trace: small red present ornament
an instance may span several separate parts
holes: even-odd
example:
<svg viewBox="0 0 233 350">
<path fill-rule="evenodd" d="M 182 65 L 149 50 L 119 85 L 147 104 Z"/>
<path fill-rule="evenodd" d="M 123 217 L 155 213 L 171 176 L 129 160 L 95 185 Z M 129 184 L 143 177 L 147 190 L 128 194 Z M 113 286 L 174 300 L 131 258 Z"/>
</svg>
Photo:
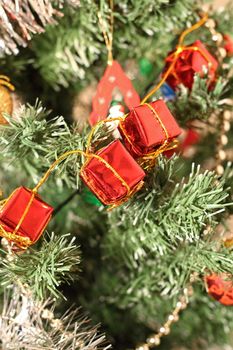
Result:
<svg viewBox="0 0 233 350">
<path fill-rule="evenodd" d="M 96 154 L 92 154 L 89 159 L 83 167 L 80 174 L 85 183 L 100 200 L 103 204 L 108 205 L 116 206 L 124 202 L 142 187 L 145 174 L 144 172 L 128 152 L 120 141 L 116 140 L 111 143 Z"/>
<path fill-rule="evenodd" d="M 148 104 L 146 103 L 133 108 L 125 118 L 120 122 L 119 127 L 120 131 L 125 142 L 125 146 L 134 157 L 141 157 L 155 153 L 158 151 L 158 154 L 168 149 L 168 146 L 174 138 L 176 138 L 181 132 L 180 128 L 163 100 L 158 100 Z"/>
<path fill-rule="evenodd" d="M 228 278 L 230 277 L 223 274 L 217 275 L 219 274 L 213 274 L 208 276 L 205 279 L 207 286 L 207 290 L 209 294 L 210 295 L 219 302 L 224 305 L 228 306 L 232 306 L 233 304 L 233 281 Z"/>
<path fill-rule="evenodd" d="M 41 199 L 38 194 L 24 187 L 19 187 L 12 193 L 0 210 L 0 236 L 5 237 L 9 240 L 15 243 L 20 247 L 24 249 L 33 244 L 40 238 L 51 217 L 53 210 L 53 208 L 43 201 Z"/>
<path fill-rule="evenodd" d="M 223 37 L 224 41 L 224 48 L 226 51 L 228 55 L 228 56 L 232 56 L 233 54 L 233 39 L 230 35 L 226 34 L 225 33 Z"/>
<path fill-rule="evenodd" d="M 203 68 L 204 66 L 208 71 L 209 79 L 210 83 L 214 81 L 216 76 L 216 72 L 218 65 L 217 61 L 209 52 L 201 41 L 199 39 L 189 46 L 185 46 L 178 49 L 169 54 L 165 61 L 166 63 L 163 74 L 164 76 L 173 63 L 174 66 L 166 80 L 169 85 L 174 89 L 180 84 L 182 84 L 191 90 L 193 84 L 194 78 L 195 73 L 198 73 L 202 76 L 204 73 Z"/>
</svg>

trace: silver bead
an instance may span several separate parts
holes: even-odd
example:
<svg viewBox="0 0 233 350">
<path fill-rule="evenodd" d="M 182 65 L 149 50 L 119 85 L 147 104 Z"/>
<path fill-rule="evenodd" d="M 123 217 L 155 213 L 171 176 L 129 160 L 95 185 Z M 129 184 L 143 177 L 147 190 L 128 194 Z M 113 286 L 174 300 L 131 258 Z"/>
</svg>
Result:
<svg viewBox="0 0 233 350">
<path fill-rule="evenodd" d="M 212 38 L 213 41 L 220 43 L 223 41 L 223 36 L 219 33 L 217 33 L 213 35 Z"/>
<path fill-rule="evenodd" d="M 182 306 L 182 302 L 180 301 L 178 301 L 176 305 L 178 307 L 176 308 L 181 308 Z"/>
<path fill-rule="evenodd" d="M 226 145 L 228 142 L 228 137 L 227 136 L 223 134 L 222 136 L 221 134 L 221 141 L 222 145 Z"/>
<path fill-rule="evenodd" d="M 225 120 L 229 121 L 231 119 L 232 113 L 231 111 L 227 110 L 225 110 L 223 114 Z"/>
<path fill-rule="evenodd" d="M 165 334 L 165 328 L 163 327 L 162 326 L 159 330 L 159 331 L 161 334 Z"/>
<path fill-rule="evenodd" d="M 160 337 L 156 336 L 154 338 L 155 342 L 154 343 L 155 345 L 159 345 L 161 341 L 160 342 Z"/>
<path fill-rule="evenodd" d="M 227 56 L 227 52 L 226 49 L 225 49 L 221 47 L 219 49 L 219 53 L 222 58 L 225 58 Z"/>
<path fill-rule="evenodd" d="M 168 335 L 170 332 L 170 328 L 168 326 L 164 326 L 160 328 L 159 331 L 160 333 L 164 335 Z"/>
<path fill-rule="evenodd" d="M 219 150 L 218 155 L 220 160 L 225 160 L 226 158 L 226 154 L 224 150 Z"/>
<path fill-rule="evenodd" d="M 223 126 L 225 131 L 228 132 L 229 131 L 231 126 L 229 121 L 227 119 L 226 121 L 225 119 L 224 124 Z"/>
<path fill-rule="evenodd" d="M 147 343 L 152 346 L 155 345 L 159 345 L 160 343 L 160 337 L 156 335 L 153 335 L 147 339 Z"/>
<path fill-rule="evenodd" d="M 208 19 L 205 24 L 205 26 L 208 28 L 212 28 L 210 29 L 215 28 L 216 24 L 216 22 L 212 19 Z"/>
<path fill-rule="evenodd" d="M 216 171 L 218 175 L 223 175 L 224 171 L 224 167 L 222 165 L 218 165 L 216 168 Z"/>
<path fill-rule="evenodd" d="M 170 328 L 171 327 L 167 326 L 163 328 L 165 328 L 165 333 L 163 334 L 168 335 L 170 332 Z"/>
<path fill-rule="evenodd" d="M 149 350 L 149 348 L 148 344 L 143 344 L 139 345 L 136 349 L 137 350 Z"/>
<path fill-rule="evenodd" d="M 174 315 L 172 314 L 171 313 L 168 317 L 169 322 L 170 321 L 174 321 Z"/>
</svg>

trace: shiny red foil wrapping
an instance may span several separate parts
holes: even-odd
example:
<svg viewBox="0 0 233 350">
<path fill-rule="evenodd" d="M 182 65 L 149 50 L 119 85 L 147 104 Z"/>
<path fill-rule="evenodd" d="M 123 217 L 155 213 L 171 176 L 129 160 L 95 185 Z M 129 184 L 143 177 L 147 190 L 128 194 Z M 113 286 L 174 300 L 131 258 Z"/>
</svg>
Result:
<svg viewBox="0 0 233 350">
<path fill-rule="evenodd" d="M 171 72 L 166 80 L 169 85 L 174 89 L 180 84 L 182 84 L 191 90 L 193 84 L 194 78 L 194 73 L 200 73 L 200 75 L 203 75 L 203 67 L 208 68 L 210 83 L 214 81 L 216 76 L 216 72 L 218 65 L 217 61 L 209 52 L 206 48 L 201 41 L 198 40 L 189 46 L 200 48 L 200 51 L 189 50 L 188 48 L 181 52 L 172 72 Z M 164 70 L 164 74 L 172 63 L 174 59 L 171 52 L 165 60 L 166 64 Z"/>
<path fill-rule="evenodd" d="M 113 204 L 127 196 L 128 192 L 120 179 L 100 160 L 95 158 L 91 158 L 84 167 L 81 173 L 81 177 L 86 184 L 104 205 L 109 205 Z M 131 190 L 145 177 L 145 173 L 128 152 L 121 142 L 117 139 L 98 152 L 97 155 L 104 159 L 117 173 L 127 184 Z"/>
<path fill-rule="evenodd" d="M 226 34 L 223 36 L 224 40 L 224 48 L 226 51 L 228 56 L 232 56 L 233 54 L 233 39 L 230 35 Z"/>
<path fill-rule="evenodd" d="M 43 201 L 42 201 L 38 195 L 36 195 L 32 202 L 32 203 L 16 235 L 20 236 L 27 237 L 34 243 L 37 241 L 45 228 L 53 212 L 53 208 Z M 31 198 L 32 192 L 28 189 L 24 187 L 19 187 L 14 191 L 0 211 L 0 223 L 3 227 L 5 231 L 13 233 L 17 225 L 24 214 L 26 208 Z"/>
<path fill-rule="evenodd" d="M 139 106 L 132 109 L 124 120 L 120 122 L 120 131 L 124 140 L 125 146 L 134 157 L 140 157 L 154 151 L 166 141 L 167 137 L 158 119 L 151 109 L 145 104 Z M 158 100 L 150 104 L 156 112 L 167 131 L 169 141 L 178 136 L 181 132 L 180 128 L 163 100 Z"/>
<path fill-rule="evenodd" d="M 208 288 L 208 293 L 215 299 L 222 304 L 228 306 L 233 306 L 233 281 L 229 279 L 229 275 L 228 277 L 222 274 L 218 275 L 219 274 L 213 274 L 206 277 L 206 281 Z"/>
</svg>

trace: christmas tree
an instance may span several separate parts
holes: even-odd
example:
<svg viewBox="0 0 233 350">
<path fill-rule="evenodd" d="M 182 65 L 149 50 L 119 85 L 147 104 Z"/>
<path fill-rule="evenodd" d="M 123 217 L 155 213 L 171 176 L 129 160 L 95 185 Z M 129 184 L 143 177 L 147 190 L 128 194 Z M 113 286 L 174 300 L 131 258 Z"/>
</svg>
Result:
<svg viewBox="0 0 233 350">
<path fill-rule="evenodd" d="M 145 350 L 154 349 L 233 349 L 233 280 L 232 276 L 233 256 L 233 153 L 232 149 L 233 95 L 233 5 L 229 4 L 219 8 L 203 1 L 181 0 L 134 1 L 92 0 L 0 0 L 0 64 L 0 133 L 1 181 L 0 234 L 1 238 L 0 285 L 1 302 L 0 327 L 1 349 L 79 349 L 86 350 L 115 348 Z"/>
</svg>

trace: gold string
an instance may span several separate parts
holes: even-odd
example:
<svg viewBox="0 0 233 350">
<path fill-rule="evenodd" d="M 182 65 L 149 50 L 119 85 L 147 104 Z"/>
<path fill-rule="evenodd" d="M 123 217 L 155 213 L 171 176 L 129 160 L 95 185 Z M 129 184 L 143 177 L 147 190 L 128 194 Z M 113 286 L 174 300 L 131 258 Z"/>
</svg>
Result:
<svg viewBox="0 0 233 350">
<path fill-rule="evenodd" d="M 10 241 L 12 241 L 16 243 L 23 249 L 25 249 L 32 244 L 32 242 L 28 237 L 18 236 L 10 232 L 5 230 L 1 224 L 0 227 L 0 236 L 5 238 Z"/>
<path fill-rule="evenodd" d="M 117 121 L 121 121 L 125 119 L 128 114 L 123 115 L 125 116 L 119 117 L 109 118 L 102 120 L 101 120 L 98 122 L 92 127 L 90 132 L 87 138 L 86 154 L 87 153 L 89 153 L 91 147 L 91 143 L 95 132 L 98 128 L 99 126 L 103 124 L 107 124 L 108 122 Z"/>
<path fill-rule="evenodd" d="M 155 87 L 145 96 L 141 102 L 141 104 L 144 104 L 155 92 L 159 90 L 159 89 L 164 83 L 173 69 L 179 57 L 179 55 L 185 50 L 189 48 L 187 47 L 183 47 L 183 43 L 186 36 L 191 32 L 197 29 L 203 25 L 207 20 L 208 19 L 208 15 L 206 14 L 202 19 L 192 26 L 184 31 L 180 36 L 178 42 L 178 44 L 175 51 L 172 55 L 174 55 L 174 59 L 173 61 L 167 70 L 164 74 L 163 77 Z M 197 47 L 196 49 L 198 52 L 199 50 L 202 55 L 202 50 Z M 189 47 L 193 48 L 192 46 Z M 208 60 L 209 62 L 209 57 Z"/>
<path fill-rule="evenodd" d="M 113 45 L 113 39 L 114 21 L 114 16 L 113 12 L 114 6 L 113 0 L 109 0 L 110 6 L 110 30 L 111 31 L 107 32 L 106 27 L 104 22 L 100 11 L 97 13 L 99 21 L 100 27 L 104 37 L 105 43 L 108 53 L 108 59 L 107 61 L 108 65 L 112 65 L 113 59 L 112 47 Z"/>
<path fill-rule="evenodd" d="M 153 115 L 157 118 L 155 119 L 158 120 L 161 127 L 162 128 L 166 138 L 167 140 L 169 137 L 169 135 L 167 130 L 164 124 L 156 111 L 150 104 L 146 103 L 143 103 L 152 111 Z"/>
<path fill-rule="evenodd" d="M 209 58 L 207 54 L 200 48 L 196 46 L 184 46 L 186 47 L 181 47 L 182 51 L 182 52 L 187 51 L 196 51 L 200 52 L 203 57 L 208 61 L 209 61 Z M 167 57 L 169 58 L 173 58 L 171 57 L 175 56 L 175 53 L 173 53 L 169 56 Z M 178 52 L 181 53 L 181 51 Z"/>
<path fill-rule="evenodd" d="M 200 20 L 189 28 L 188 28 L 182 32 L 179 38 L 178 42 L 178 46 L 181 46 L 183 43 L 186 36 L 190 33 L 196 30 L 202 26 L 206 22 L 208 18 L 208 14 L 206 14 L 200 19 L 202 20 Z"/>
</svg>

